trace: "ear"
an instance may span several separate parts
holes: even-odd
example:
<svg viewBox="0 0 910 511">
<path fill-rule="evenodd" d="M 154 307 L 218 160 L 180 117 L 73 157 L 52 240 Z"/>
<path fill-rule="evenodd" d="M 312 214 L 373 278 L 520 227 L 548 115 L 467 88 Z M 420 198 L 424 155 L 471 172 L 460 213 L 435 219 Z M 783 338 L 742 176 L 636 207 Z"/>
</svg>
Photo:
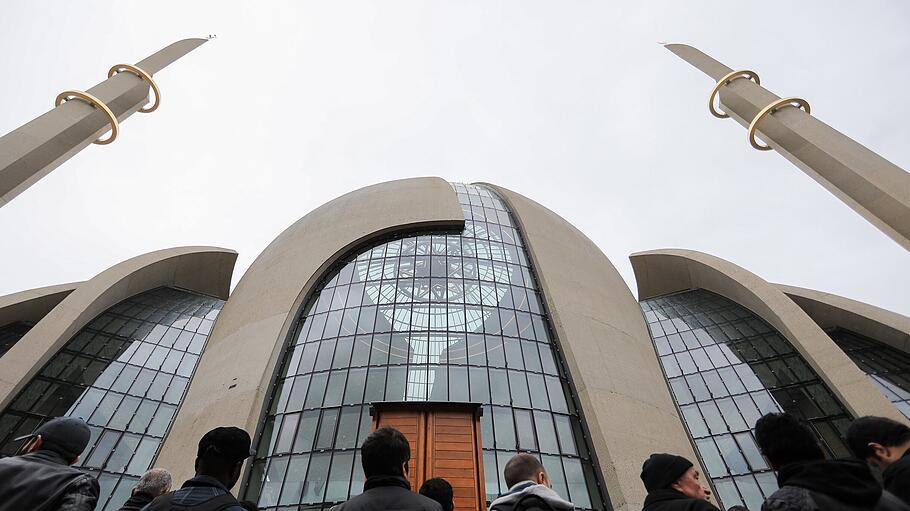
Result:
<svg viewBox="0 0 910 511">
<path fill-rule="evenodd" d="M 869 442 L 867 445 L 870 449 L 872 451 L 873 455 L 879 458 L 883 458 L 887 457 L 888 452 L 888 448 L 878 443 L 874 442 Z"/>
<path fill-rule="evenodd" d="M 683 491 L 682 487 L 677 483 L 679 482 L 675 482 L 671 484 L 670 488 L 679 492 L 682 493 Z"/>
<path fill-rule="evenodd" d="M 81 459 L 81 455 L 82 454 L 76 456 L 76 457 L 70 465 L 76 465 L 79 461 Z"/>
<path fill-rule="evenodd" d="M 32 439 L 27 445 L 25 451 L 27 453 L 33 452 L 39 450 L 43 444 L 43 439 L 42 435 L 38 435 Z"/>
</svg>

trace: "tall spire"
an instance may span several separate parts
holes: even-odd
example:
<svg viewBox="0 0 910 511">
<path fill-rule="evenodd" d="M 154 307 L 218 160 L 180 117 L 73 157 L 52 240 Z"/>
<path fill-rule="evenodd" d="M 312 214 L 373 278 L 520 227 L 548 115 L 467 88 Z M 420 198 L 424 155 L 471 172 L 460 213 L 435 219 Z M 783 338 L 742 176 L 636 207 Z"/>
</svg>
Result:
<svg viewBox="0 0 910 511">
<path fill-rule="evenodd" d="M 112 142 L 117 133 L 118 124 L 137 111 L 149 112 L 155 109 L 160 101 L 152 76 L 208 40 L 195 38 L 177 41 L 134 65 L 121 64 L 111 68 L 109 78 L 85 91 L 65 91 L 58 96 L 56 107 L 13 131 L 0 137 L 0 208 L 78 152 L 94 142 L 103 144 Z M 149 92 L 153 87 L 156 92 L 155 104 L 151 107 L 140 110 L 149 100 Z M 111 134 L 102 140 L 98 138 L 110 130 Z"/>
<path fill-rule="evenodd" d="M 774 149 L 903 247 L 910 251 L 910 174 L 896 165 L 809 114 L 809 103 L 800 98 L 781 98 L 759 85 L 758 75 L 751 71 L 734 71 L 696 48 L 682 44 L 665 44 L 666 48 L 712 78 L 717 84 L 709 100 L 718 94 L 720 110 L 711 103 L 710 110 L 717 117 L 734 119 L 749 130 L 749 141 L 755 149 L 765 150 Z M 769 145 L 764 147 L 756 138 L 757 134 Z"/>
</svg>

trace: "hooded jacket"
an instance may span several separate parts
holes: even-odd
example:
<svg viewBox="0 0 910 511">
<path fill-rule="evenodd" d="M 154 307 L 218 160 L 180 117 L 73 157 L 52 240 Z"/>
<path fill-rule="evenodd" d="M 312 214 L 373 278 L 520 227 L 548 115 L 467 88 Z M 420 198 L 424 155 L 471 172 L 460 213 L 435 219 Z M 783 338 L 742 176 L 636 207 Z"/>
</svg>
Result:
<svg viewBox="0 0 910 511">
<path fill-rule="evenodd" d="M 762 506 L 762 511 L 892 511 L 910 511 L 910 508 L 888 492 L 884 492 L 865 463 L 858 460 L 826 460 L 788 464 L 778 471 L 778 482 L 780 489 L 770 496 Z"/>
<path fill-rule="evenodd" d="M 574 504 L 563 499 L 553 490 L 547 486 L 530 481 L 523 481 L 514 485 L 506 492 L 492 502 L 490 506 L 490 511 L 519 511 L 535 509 L 559 511 L 568 511 L 574 509 Z"/>
<path fill-rule="evenodd" d="M 885 489 L 904 501 L 905 503 L 910 504 L 910 448 L 898 460 L 886 468 L 883 472 L 883 480 Z"/>
<path fill-rule="evenodd" d="M 654 490 L 648 493 L 644 502 L 643 511 L 719 511 L 718 508 L 706 500 L 697 499 L 687 496 L 680 492 L 673 489 L 666 488 Z"/>
</svg>

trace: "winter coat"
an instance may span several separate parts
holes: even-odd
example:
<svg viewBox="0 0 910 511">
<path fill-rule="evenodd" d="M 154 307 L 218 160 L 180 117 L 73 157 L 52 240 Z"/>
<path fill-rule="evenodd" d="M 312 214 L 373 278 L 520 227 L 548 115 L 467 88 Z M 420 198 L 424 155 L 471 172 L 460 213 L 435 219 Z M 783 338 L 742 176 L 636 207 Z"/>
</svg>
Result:
<svg viewBox="0 0 910 511">
<path fill-rule="evenodd" d="M 160 496 L 144 507 L 141 511 L 164 511 L 190 509 L 196 509 L 208 511 L 245 511 L 222 483 L 213 477 L 202 475 L 197 476 L 185 482 L 180 489 Z"/>
<path fill-rule="evenodd" d="M 95 509 L 100 490 L 97 479 L 72 467 L 56 452 L 43 449 L 28 454 L 0 459 L 0 511 L 91 511 Z"/>
<path fill-rule="evenodd" d="M 514 485 L 506 492 L 492 502 L 490 506 L 490 511 L 568 511 L 574 508 L 573 504 L 563 499 L 553 490 L 545 485 L 537 484 L 532 481 L 524 481 Z"/>
<path fill-rule="evenodd" d="M 643 511 L 719 511 L 718 508 L 706 500 L 693 498 L 673 489 L 659 489 L 651 492 L 646 496 L 643 507 Z"/>
<path fill-rule="evenodd" d="M 883 473 L 884 488 L 908 504 L 910 504 L 910 450 L 907 450 L 900 459 L 886 468 Z"/>
<path fill-rule="evenodd" d="M 780 489 L 770 496 L 761 507 L 763 511 L 910 511 L 910 508 L 888 492 L 884 492 L 865 463 L 857 460 L 848 460 L 826 460 L 789 464 L 778 471 L 778 482 Z"/>
<path fill-rule="evenodd" d="M 364 484 L 364 490 L 362 494 L 352 498 L 346 502 L 333 507 L 331 511 L 378 511 L 382 510 L 409 511 L 442 511 L 441 505 L 432 499 L 411 491 L 409 482 L 401 476 L 375 476 L 367 479 Z"/>
</svg>

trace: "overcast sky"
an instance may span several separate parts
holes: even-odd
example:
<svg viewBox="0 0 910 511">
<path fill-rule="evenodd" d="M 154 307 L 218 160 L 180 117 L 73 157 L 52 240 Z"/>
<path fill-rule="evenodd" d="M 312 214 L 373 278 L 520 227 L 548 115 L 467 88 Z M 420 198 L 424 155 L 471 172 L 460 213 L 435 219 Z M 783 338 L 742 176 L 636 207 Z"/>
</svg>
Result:
<svg viewBox="0 0 910 511">
<path fill-rule="evenodd" d="M 91 277 L 111 265 L 144 252 L 180 245 L 217 245 L 240 252 L 234 283 L 269 242 L 292 222 L 334 197 L 369 184 L 411 176 L 436 175 L 452 181 L 497 183 L 535 199 L 570 221 L 599 245 L 634 290 L 629 253 L 668 246 L 701 250 L 735 262 L 770 281 L 830 291 L 910 315 L 910 255 L 780 155 L 752 150 L 740 124 L 710 116 L 705 102 L 714 82 L 657 44 L 661 41 L 690 43 L 733 68 L 755 69 L 771 92 L 808 99 L 814 115 L 903 168 L 909 169 L 910 2 L 571 2 L 567 1 L 337 2 L 113 2 L 4 0 L 0 20 L 0 133 L 6 133 L 50 109 L 60 90 L 89 88 L 104 79 L 111 64 L 138 61 L 179 38 L 218 36 L 155 76 L 164 94 L 160 110 L 126 119 L 114 145 L 88 147 L 0 210 L 0 294 Z"/>
</svg>

